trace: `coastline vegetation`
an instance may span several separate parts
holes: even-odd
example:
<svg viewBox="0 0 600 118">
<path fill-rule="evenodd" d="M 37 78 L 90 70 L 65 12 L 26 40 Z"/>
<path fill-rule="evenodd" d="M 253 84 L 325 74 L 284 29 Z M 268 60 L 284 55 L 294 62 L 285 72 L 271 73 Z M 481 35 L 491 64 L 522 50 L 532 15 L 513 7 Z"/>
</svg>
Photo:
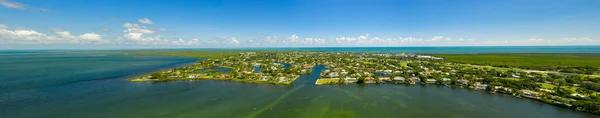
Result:
<svg viewBox="0 0 600 118">
<path fill-rule="evenodd" d="M 591 74 L 600 74 L 600 54 L 559 54 L 537 53 L 525 53 L 523 54 L 432 54 L 435 56 L 442 57 L 448 61 L 458 63 L 463 63 L 479 65 L 488 65 L 498 67 L 502 67 L 509 68 L 513 67 L 525 69 L 538 70 L 544 70 L 561 72 L 568 73 Z"/>
</svg>

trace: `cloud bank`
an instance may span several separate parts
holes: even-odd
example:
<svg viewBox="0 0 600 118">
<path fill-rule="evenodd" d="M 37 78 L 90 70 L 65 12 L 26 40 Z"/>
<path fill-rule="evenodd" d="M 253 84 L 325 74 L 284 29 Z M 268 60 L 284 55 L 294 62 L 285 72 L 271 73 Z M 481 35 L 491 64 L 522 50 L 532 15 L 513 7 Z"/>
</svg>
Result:
<svg viewBox="0 0 600 118">
<path fill-rule="evenodd" d="M 150 27 L 144 25 L 155 25 L 149 18 L 137 19 L 140 24 L 125 22 L 122 26 L 122 34 L 115 37 L 106 36 L 93 32 L 78 34 L 72 34 L 70 31 L 62 29 L 51 29 L 53 32 L 42 32 L 21 27 L 13 28 L 0 23 L 0 44 L 25 44 L 29 45 L 68 44 L 99 45 L 109 45 L 147 47 L 170 47 L 175 48 L 179 47 L 192 48 L 206 48 L 235 47 L 381 47 L 386 46 L 390 47 L 397 46 L 541 46 L 564 45 L 600 45 L 600 41 L 589 37 L 551 39 L 535 38 L 511 40 L 492 40 L 457 37 L 431 36 L 432 37 L 380 37 L 367 34 L 352 36 L 324 37 L 304 37 L 297 34 L 292 34 L 288 36 L 272 36 L 250 37 L 243 37 L 227 36 L 211 38 L 194 38 L 190 39 L 176 38 L 165 38 L 161 36 L 161 32 L 167 32 L 167 29 Z M 111 32 L 111 30 L 104 28 L 99 28 L 101 33 Z M 19 8 L 19 5 L 11 7 Z"/>
</svg>

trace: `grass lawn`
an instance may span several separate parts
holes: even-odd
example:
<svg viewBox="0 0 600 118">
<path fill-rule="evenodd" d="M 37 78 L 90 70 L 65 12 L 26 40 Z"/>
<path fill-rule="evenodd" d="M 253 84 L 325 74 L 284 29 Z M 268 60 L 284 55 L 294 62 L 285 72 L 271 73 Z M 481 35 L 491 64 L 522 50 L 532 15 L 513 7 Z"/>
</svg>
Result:
<svg viewBox="0 0 600 118">
<path fill-rule="evenodd" d="M 516 81 L 519 81 L 521 79 L 515 78 L 504 78 L 504 79 Z"/>
<path fill-rule="evenodd" d="M 322 79 L 318 79 L 315 84 L 319 85 L 328 84 L 335 84 L 339 83 L 339 79 L 341 78 L 320 78 Z"/>
<path fill-rule="evenodd" d="M 541 88 L 552 90 L 555 88 L 556 88 L 556 86 L 551 84 L 545 83 L 539 83 L 537 84 L 541 84 Z"/>
</svg>

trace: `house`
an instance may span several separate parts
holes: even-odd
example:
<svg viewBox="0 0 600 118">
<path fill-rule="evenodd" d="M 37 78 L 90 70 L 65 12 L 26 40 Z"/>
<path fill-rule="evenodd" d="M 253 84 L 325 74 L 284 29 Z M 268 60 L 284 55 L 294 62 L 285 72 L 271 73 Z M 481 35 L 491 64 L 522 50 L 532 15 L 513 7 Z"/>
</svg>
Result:
<svg viewBox="0 0 600 118">
<path fill-rule="evenodd" d="M 572 96 L 579 97 L 580 97 L 582 98 L 587 96 L 583 95 L 577 93 L 574 93 L 570 95 Z"/>
<path fill-rule="evenodd" d="M 520 78 L 520 76 L 513 74 L 512 73 L 512 77 L 516 78 Z"/>
<path fill-rule="evenodd" d="M 552 90 L 540 88 L 540 89 L 537 90 L 544 92 L 554 93 L 554 91 Z"/>
<path fill-rule="evenodd" d="M 468 82 L 470 81 L 463 79 L 458 80 L 459 83 L 464 85 L 468 85 Z"/>
<path fill-rule="evenodd" d="M 363 75 L 367 76 L 371 76 L 372 74 L 368 72 L 364 72 Z"/>
<path fill-rule="evenodd" d="M 541 94 L 538 92 L 537 92 L 529 90 L 521 90 L 522 94 L 523 93 L 522 95 L 526 97 L 540 99 L 538 98 Z"/>
<path fill-rule="evenodd" d="M 422 80 L 420 78 L 416 77 L 412 77 L 409 79 L 413 82 L 420 82 Z"/>
<path fill-rule="evenodd" d="M 426 79 L 426 83 L 434 83 L 438 81 L 434 79 Z"/>
<path fill-rule="evenodd" d="M 180 78 L 182 76 L 167 76 L 167 78 Z"/>
<path fill-rule="evenodd" d="M 344 83 L 355 83 L 359 80 L 356 78 L 355 78 L 348 77 L 344 78 Z"/>
<path fill-rule="evenodd" d="M 482 84 L 478 82 L 474 84 L 475 89 L 487 89 L 488 85 L 486 84 Z"/>
<path fill-rule="evenodd" d="M 388 74 L 390 74 L 394 71 L 390 70 L 384 70 L 383 73 Z"/>
<path fill-rule="evenodd" d="M 495 91 L 503 93 L 511 93 L 512 91 L 512 89 L 501 86 L 496 86 L 494 87 L 494 91 Z"/>
<path fill-rule="evenodd" d="M 328 74 L 327 77 L 331 78 L 335 78 L 339 77 L 339 74 L 336 72 L 332 72 Z"/>
<path fill-rule="evenodd" d="M 391 79 L 388 77 L 379 77 L 379 81 L 382 82 L 391 82 Z"/>
<path fill-rule="evenodd" d="M 366 84 L 371 83 L 376 83 L 373 77 L 366 77 L 364 81 L 364 83 L 368 83 Z"/>
<path fill-rule="evenodd" d="M 404 82 L 405 80 L 405 78 L 403 77 L 395 77 L 394 76 L 393 81 L 398 82 Z"/>
<path fill-rule="evenodd" d="M 452 80 L 448 78 L 442 78 L 441 80 L 445 82 L 448 81 Z"/>
<path fill-rule="evenodd" d="M 289 81 L 285 78 L 287 77 L 279 77 L 278 79 L 280 83 L 283 82 Z"/>
<path fill-rule="evenodd" d="M 269 78 L 269 76 L 262 76 L 261 75 L 260 80 L 265 81 L 267 81 Z"/>
</svg>

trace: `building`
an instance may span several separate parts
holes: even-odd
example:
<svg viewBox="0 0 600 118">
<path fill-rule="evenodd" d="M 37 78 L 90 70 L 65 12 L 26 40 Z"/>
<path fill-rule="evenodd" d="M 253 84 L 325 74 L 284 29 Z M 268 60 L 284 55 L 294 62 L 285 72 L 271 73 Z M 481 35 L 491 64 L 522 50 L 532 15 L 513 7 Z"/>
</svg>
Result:
<svg viewBox="0 0 600 118">
<path fill-rule="evenodd" d="M 442 78 L 441 80 L 445 82 L 448 81 L 452 80 L 448 78 Z"/>
<path fill-rule="evenodd" d="M 283 82 L 287 82 L 289 80 L 285 77 L 278 77 L 278 79 L 280 83 Z"/>
<path fill-rule="evenodd" d="M 336 72 L 332 72 L 328 74 L 327 77 L 331 78 L 335 78 L 339 77 L 339 74 Z"/>
<path fill-rule="evenodd" d="M 371 83 L 376 83 L 373 77 L 366 77 L 364 81 L 364 83 L 368 83 L 366 84 Z"/>
<path fill-rule="evenodd" d="M 434 79 L 426 79 L 426 83 L 434 83 L 438 81 Z"/>
<path fill-rule="evenodd" d="M 390 74 L 394 71 L 390 70 L 384 70 L 383 73 L 388 74 Z"/>
<path fill-rule="evenodd" d="M 420 82 L 422 80 L 420 78 L 416 77 L 412 77 L 409 79 L 413 82 Z"/>
<path fill-rule="evenodd" d="M 574 94 L 571 94 L 571 96 L 579 97 L 583 98 L 587 96 L 580 94 L 576 93 L 572 93 Z"/>
<path fill-rule="evenodd" d="M 358 79 L 356 78 L 347 77 L 345 78 L 344 79 L 344 83 L 354 83 L 358 82 Z"/>
<path fill-rule="evenodd" d="M 477 89 L 487 89 L 488 85 L 486 84 L 482 84 L 478 82 L 474 84 L 474 88 Z"/>
<path fill-rule="evenodd" d="M 404 82 L 405 80 L 405 78 L 403 77 L 395 77 L 394 76 L 393 81 L 398 82 Z"/>
<path fill-rule="evenodd" d="M 391 82 L 391 79 L 388 77 L 379 77 L 379 81 L 382 82 Z"/>
<path fill-rule="evenodd" d="M 469 81 L 465 79 L 462 79 L 458 80 L 459 83 L 464 85 L 468 85 L 468 83 Z"/>
<path fill-rule="evenodd" d="M 522 94 L 523 92 L 522 96 L 530 98 L 539 99 L 539 97 L 541 94 L 541 93 L 529 90 L 521 90 Z"/>
<path fill-rule="evenodd" d="M 511 93 L 512 91 L 512 89 L 501 86 L 495 86 L 494 89 L 494 91 L 502 93 Z"/>
</svg>

